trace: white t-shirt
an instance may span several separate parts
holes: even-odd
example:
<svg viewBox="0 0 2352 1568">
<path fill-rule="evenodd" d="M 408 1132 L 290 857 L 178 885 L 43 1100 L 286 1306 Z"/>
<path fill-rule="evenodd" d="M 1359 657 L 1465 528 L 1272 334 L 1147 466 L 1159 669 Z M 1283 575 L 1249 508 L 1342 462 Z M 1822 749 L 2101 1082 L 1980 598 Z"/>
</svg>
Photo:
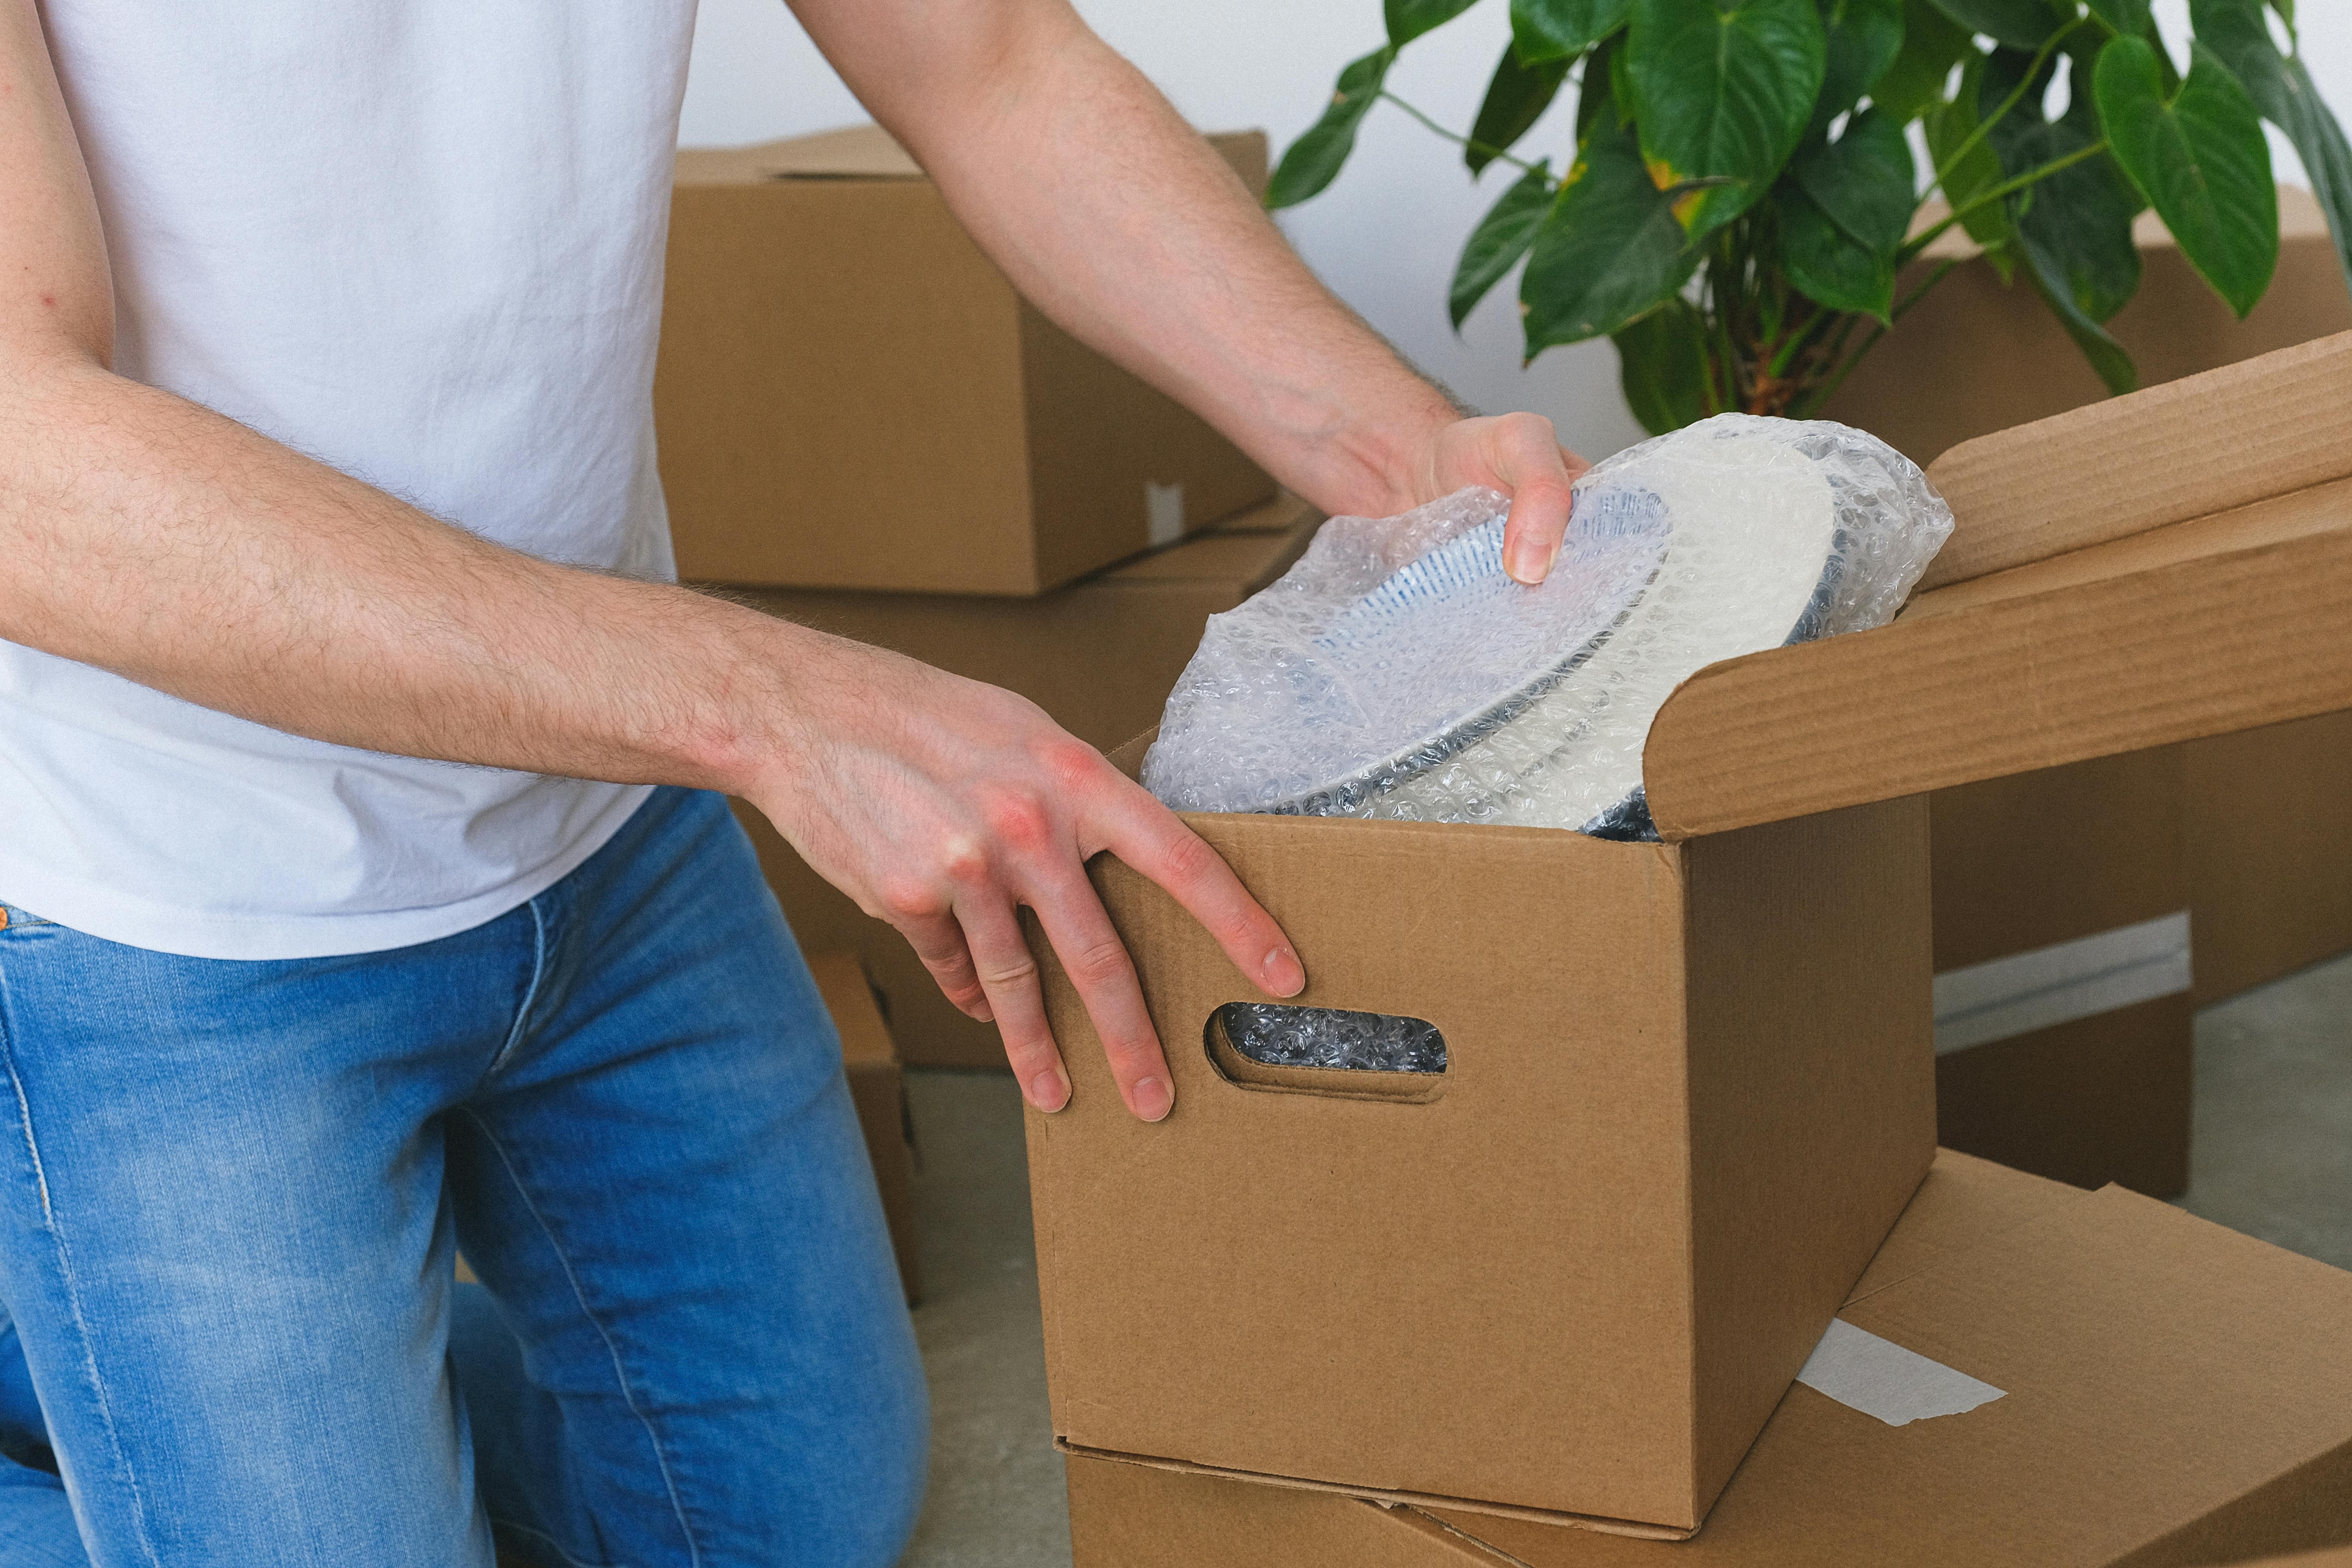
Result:
<svg viewBox="0 0 2352 1568">
<path fill-rule="evenodd" d="M 117 290 L 117 370 L 202 404 L 491 540 L 547 558 L 666 579 L 673 571 L 655 458 L 650 400 L 672 162 L 694 0 L 46 0 L 50 43 L 100 201 Z M 647 790 L 375 754 L 309 741 L 186 703 L 83 665 L 0 642 L 0 899 L 107 939 L 176 953 L 225 958 L 296 957 L 373 951 L 432 940 L 495 918 L 560 879 L 616 832 Z"/>
</svg>

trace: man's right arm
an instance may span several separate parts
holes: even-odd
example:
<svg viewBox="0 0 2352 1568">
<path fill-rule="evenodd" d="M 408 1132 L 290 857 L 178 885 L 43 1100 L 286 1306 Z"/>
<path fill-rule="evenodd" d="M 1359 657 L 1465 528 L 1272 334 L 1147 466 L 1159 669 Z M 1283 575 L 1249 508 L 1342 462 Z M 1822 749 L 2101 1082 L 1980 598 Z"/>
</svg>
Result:
<svg viewBox="0 0 2352 1568">
<path fill-rule="evenodd" d="M 1147 795 L 1019 697 L 687 591 L 554 565 L 490 543 L 179 397 L 114 375 L 110 366 L 112 305 L 104 241 L 79 145 L 58 89 L 34 0 L 0 0 L 0 638 L 96 666 L 202 705 L 320 740 L 391 752 L 556 774 L 721 789 L 751 799 L 827 879 L 907 934 L 951 999 L 978 1016 L 995 1016 L 1031 1101 L 1052 1110 L 1067 1095 L 1016 912 L 1032 906 L 1085 997 L 1132 1109 L 1164 1115 L 1170 1081 L 1126 955 L 1083 874 L 1084 858 L 1107 848 L 1165 886 L 1208 926 L 1247 976 L 1280 995 L 1304 984 L 1286 941 L 1213 853 Z"/>
</svg>

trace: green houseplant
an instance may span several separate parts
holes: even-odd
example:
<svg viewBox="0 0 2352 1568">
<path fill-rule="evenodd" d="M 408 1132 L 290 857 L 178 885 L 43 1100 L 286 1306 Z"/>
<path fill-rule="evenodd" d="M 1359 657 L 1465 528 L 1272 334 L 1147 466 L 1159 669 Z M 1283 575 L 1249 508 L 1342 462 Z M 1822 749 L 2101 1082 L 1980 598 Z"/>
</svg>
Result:
<svg viewBox="0 0 2352 1568">
<path fill-rule="evenodd" d="M 1339 175 L 1366 113 L 1383 99 L 1460 143 L 1474 178 L 1496 163 L 1518 172 L 1468 237 L 1450 292 L 1454 325 L 1524 258 L 1520 292 L 1526 353 L 1605 335 L 1618 344 L 1628 403 L 1653 433 L 1727 410 L 1810 416 L 1889 327 L 1958 263 L 1915 268 L 1931 240 L 1958 223 L 2007 279 L 2021 279 L 2042 296 L 2113 392 L 2136 385 L 2134 364 L 2104 327 L 2140 282 L 2132 219 L 2152 205 L 2197 272 L 2242 317 L 2266 290 L 2278 255 L 2275 187 L 2262 120 L 2283 130 L 2305 163 L 2352 279 L 2352 151 L 2295 51 L 2293 0 L 2196 0 L 2185 75 L 2141 0 L 1508 0 L 1512 34 L 1468 132 L 1456 135 L 1385 89 L 1400 50 L 1478 0 L 1384 0 L 1388 43 L 1346 67 L 1322 118 L 1285 152 L 1266 198 L 1275 208 L 1308 199 Z M 1562 171 L 1520 146 L 1564 85 L 1577 84 L 1573 152 Z M 1933 163 L 1923 171 L 1913 147 L 1916 122 Z"/>
</svg>

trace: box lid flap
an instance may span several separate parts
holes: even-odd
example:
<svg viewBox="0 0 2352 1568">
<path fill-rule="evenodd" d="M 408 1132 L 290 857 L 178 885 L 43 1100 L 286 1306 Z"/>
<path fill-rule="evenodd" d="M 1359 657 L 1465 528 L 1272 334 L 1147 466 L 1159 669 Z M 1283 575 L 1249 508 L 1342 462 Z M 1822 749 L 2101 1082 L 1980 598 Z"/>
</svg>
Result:
<svg viewBox="0 0 2352 1568">
<path fill-rule="evenodd" d="M 2250 1552 L 2307 1544 L 2315 1519 L 2330 1516 L 2352 1442 L 2352 1277 L 2113 1187 L 2053 1207 L 1991 1241 L 1958 1250 L 1845 1310 L 1844 1321 L 2000 1388 L 2003 1396 L 1963 1413 L 1893 1426 L 1803 1386 L 1793 1388 L 1696 1539 L 1671 1547 L 1459 1513 L 1445 1521 L 1534 1568 L 1663 1563 L 1759 1568 L 1873 1562 L 1936 1565 L 2030 1562 L 2063 1568 L 2105 1568 L 2222 1517 Z M 2015 1214 L 2015 1194 L 1972 1205 L 1979 1222 Z"/>
<path fill-rule="evenodd" d="M 2352 708 L 2352 334 L 2344 334 L 1962 445 L 1931 468 L 1959 522 L 1930 587 L 1890 626 L 1714 664 L 1687 680 L 1660 710 L 1643 752 L 1649 805 L 1664 837 L 1672 840 Z"/>
</svg>

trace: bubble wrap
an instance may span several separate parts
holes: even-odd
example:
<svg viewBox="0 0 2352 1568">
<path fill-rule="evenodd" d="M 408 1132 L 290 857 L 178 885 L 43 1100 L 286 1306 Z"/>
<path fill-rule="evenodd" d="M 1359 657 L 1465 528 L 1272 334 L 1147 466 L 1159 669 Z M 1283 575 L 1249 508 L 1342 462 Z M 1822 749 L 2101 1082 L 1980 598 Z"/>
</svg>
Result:
<svg viewBox="0 0 2352 1568">
<path fill-rule="evenodd" d="M 1269 1065 L 1397 1072 L 1444 1073 L 1447 1048 L 1437 1027 L 1418 1018 L 1334 1009 L 1305 1008 L 1267 1004 L 1234 1003 L 1218 1009 L 1228 1038 L 1241 1056 Z"/>
<path fill-rule="evenodd" d="M 1764 648 L 1885 624 L 1951 531 L 1951 513 L 1916 466 L 1872 436 L 1837 424 L 1726 415 L 1625 449 L 1580 479 L 1563 551 L 1545 584 L 1511 583 L 1500 566 L 1506 498 L 1473 488 L 1392 519 L 1333 518 L 1290 573 L 1234 611 L 1216 616 L 1172 695 L 1142 780 L 1177 808 L 1566 826 L 1611 837 L 1654 837 L 1642 792 L 1642 750 L 1654 717 L 1675 686 L 1705 665 Z"/>
</svg>

